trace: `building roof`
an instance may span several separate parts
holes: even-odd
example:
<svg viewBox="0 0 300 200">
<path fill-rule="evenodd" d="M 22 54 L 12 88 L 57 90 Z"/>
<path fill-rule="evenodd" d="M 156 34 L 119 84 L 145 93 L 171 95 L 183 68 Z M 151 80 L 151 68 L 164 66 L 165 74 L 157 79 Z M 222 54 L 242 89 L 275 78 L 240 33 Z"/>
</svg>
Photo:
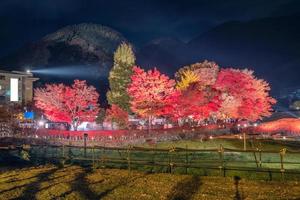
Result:
<svg viewBox="0 0 300 200">
<path fill-rule="evenodd" d="M 10 71 L 0 70 L 0 74 L 15 76 L 22 77 L 26 77 L 26 78 L 34 80 L 34 81 L 39 80 L 39 78 L 33 77 L 33 74 L 29 72 L 17 71 Z"/>
</svg>

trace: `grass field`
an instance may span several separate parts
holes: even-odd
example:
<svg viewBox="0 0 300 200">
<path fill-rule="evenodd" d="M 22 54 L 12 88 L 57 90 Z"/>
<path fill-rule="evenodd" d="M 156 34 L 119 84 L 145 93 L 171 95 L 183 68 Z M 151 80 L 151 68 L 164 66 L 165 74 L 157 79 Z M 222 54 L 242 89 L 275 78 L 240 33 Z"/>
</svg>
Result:
<svg viewBox="0 0 300 200">
<path fill-rule="evenodd" d="M 239 150 L 243 149 L 243 140 L 241 139 L 228 139 L 214 138 L 216 139 L 211 139 L 203 141 L 199 140 L 184 140 L 165 142 L 161 142 L 154 145 L 144 144 L 143 144 L 139 146 L 146 147 L 168 148 L 175 147 L 185 148 L 198 149 L 205 149 L 218 148 L 221 144 L 224 148 L 235 149 Z M 248 139 L 246 143 L 247 149 L 253 149 L 260 148 L 261 150 L 270 151 L 278 151 L 282 149 L 282 148 L 286 148 L 289 150 L 296 151 L 300 151 L 300 141 L 278 140 L 254 140 Z"/>
<path fill-rule="evenodd" d="M 0 174 L 0 199 L 39 199 L 43 200 L 52 199 L 121 199 L 128 200 L 135 199 L 144 200 L 150 199 L 157 200 L 159 199 L 172 200 L 212 199 L 210 200 L 222 199 L 300 199 L 300 183 L 295 181 L 291 182 L 279 182 L 253 181 L 235 178 L 209 177 L 202 177 L 187 175 L 161 174 L 152 174 L 133 171 L 129 174 L 127 170 L 107 169 L 97 169 L 93 170 L 76 166 L 67 166 L 63 168 L 58 168 L 52 165 L 46 165 L 33 168 L 27 168 L 5 171 Z"/>
</svg>

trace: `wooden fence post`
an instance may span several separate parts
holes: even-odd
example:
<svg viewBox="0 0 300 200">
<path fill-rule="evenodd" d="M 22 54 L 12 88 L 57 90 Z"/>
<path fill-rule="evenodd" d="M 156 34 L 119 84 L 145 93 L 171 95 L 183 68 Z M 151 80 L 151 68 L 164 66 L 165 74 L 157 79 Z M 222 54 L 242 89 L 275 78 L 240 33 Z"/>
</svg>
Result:
<svg viewBox="0 0 300 200">
<path fill-rule="evenodd" d="M 188 174 L 188 147 L 186 144 L 186 148 L 185 155 L 186 153 L 185 158 L 185 165 L 186 163 L 185 173 Z"/>
<path fill-rule="evenodd" d="M 64 160 L 65 156 L 65 147 L 63 143 L 62 148 L 62 157 Z"/>
<path fill-rule="evenodd" d="M 102 168 L 106 168 L 105 159 L 105 155 L 104 157 L 105 151 L 105 147 L 103 147 L 102 150 L 101 163 L 102 161 Z"/>
<path fill-rule="evenodd" d="M 153 166 L 151 172 L 155 172 L 156 171 L 155 164 L 155 158 L 157 149 L 157 145 L 155 145 L 154 149 L 152 151 L 152 162 Z"/>
<path fill-rule="evenodd" d="M 224 163 L 223 154 L 224 156 L 224 149 L 222 145 L 220 143 L 220 146 L 218 150 L 219 156 L 220 165 L 219 166 L 220 175 L 222 175 L 222 168 L 223 170 L 223 174 L 224 178 L 226 176 L 225 172 Z"/>
<path fill-rule="evenodd" d="M 257 159 L 256 152 L 254 150 L 253 153 L 255 159 L 256 167 L 258 168 L 259 167 L 259 163 Z M 259 150 L 257 149 L 256 149 L 257 151 Z"/>
<path fill-rule="evenodd" d="M 260 148 L 258 149 L 259 153 L 259 165 L 261 169 L 262 166 L 262 152 Z"/>
<path fill-rule="evenodd" d="M 86 152 L 87 148 L 87 142 L 88 134 L 86 133 L 84 133 L 84 155 L 85 159 L 87 156 Z"/>
<path fill-rule="evenodd" d="M 95 157 L 94 144 L 92 147 L 92 166 L 94 170 L 95 168 Z"/>
<path fill-rule="evenodd" d="M 243 135 L 243 144 L 244 148 L 243 146 L 244 150 L 245 152 L 247 150 L 246 145 L 246 134 L 244 130 Z"/>
<path fill-rule="evenodd" d="M 65 147 L 63 143 L 62 148 L 62 164 L 64 167 L 65 163 Z"/>
<path fill-rule="evenodd" d="M 283 182 L 284 178 L 284 171 L 285 173 L 284 164 L 284 157 L 286 153 L 286 148 L 284 148 L 280 150 L 280 155 L 281 169 L 280 168 L 281 175 L 281 179 Z"/>
<path fill-rule="evenodd" d="M 127 151 L 127 155 L 128 167 L 129 175 L 131 171 L 131 154 L 130 156 L 131 151 L 130 153 L 132 147 L 129 145 Z"/>
<path fill-rule="evenodd" d="M 172 157 L 171 154 L 173 152 L 175 152 L 175 147 L 173 147 L 169 149 L 169 169 L 171 174 L 173 172 L 173 168 L 174 164 L 172 161 Z"/>
</svg>

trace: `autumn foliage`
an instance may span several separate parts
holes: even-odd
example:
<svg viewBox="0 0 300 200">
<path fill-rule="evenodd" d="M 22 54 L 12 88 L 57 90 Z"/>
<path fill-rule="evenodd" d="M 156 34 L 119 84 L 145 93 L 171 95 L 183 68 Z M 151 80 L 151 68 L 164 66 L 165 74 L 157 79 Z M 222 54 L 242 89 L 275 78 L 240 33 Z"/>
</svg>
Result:
<svg viewBox="0 0 300 200">
<path fill-rule="evenodd" d="M 246 70 L 230 69 L 222 69 L 218 75 L 218 77 L 214 87 L 221 92 L 221 97 L 222 103 L 218 114 L 220 118 L 247 119 L 245 120 L 254 121 L 270 115 L 271 113 L 271 106 L 276 102 L 274 98 L 269 97 L 269 93 L 270 89 L 269 85 L 264 80 L 255 78 L 252 71 L 245 69 Z"/>
<path fill-rule="evenodd" d="M 133 67 L 131 76 L 127 86 L 126 91 L 130 105 L 130 110 L 139 117 L 149 120 L 149 125 L 151 124 L 151 120 L 157 117 L 163 117 L 177 122 L 191 120 L 196 122 L 200 122 L 210 119 L 217 120 L 229 119 L 255 121 L 264 117 L 271 115 L 272 105 L 276 103 L 275 99 L 269 96 L 270 88 L 267 82 L 254 76 L 253 71 L 245 69 L 221 68 L 214 62 L 205 61 L 181 68 L 175 75 L 175 80 L 171 79 L 167 76 L 159 72 L 156 68 L 147 71 L 137 66 Z M 44 88 L 39 88 L 35 90 L 35 97 L 36 107 L 41 109 L 49 120 L 57 122 L 67 122 L 75 127 L 84 121 L 94 121 L 99 112 L 98 95 L 95 88 L 87 85 L 85 81 L 75 80 L 73 86 L 67 86 L 63 84 L 49 84 Z M 122 128 L 128 127 L 128 106 L 123 106 L 113 103 L 106 113 L 105 121 L 116 123 Z"/>
<path fill-rule="evenodd" d="M 131 77 L 131 82 L 127 90 L 131 98 L 131 110 L 135 113 L 141 117 L 146 118 L 151 118 L 159 116 L 163 114 L 165 108 L 169 102 L 168 99 L 170 95 L 172 95 L 175 90 L 175 81 L 171 79 L 167 76 L 159 72 L 156 68 L 152 70 L 145 71 L 139 67 L 133 67 L 133 74 Z"/>
<path fill-rule="evenodd" d="M 107 110 L 106 113 L 105 121 L 113 123 L 116 123 L 119 127 L 120 128 L 127 128 L 128 126 L 128 119 L 129 117 L 127 112 L 119 107 L 118 105 L 112 104 L 110 109 Z"/>
<path fill-rule="evenodd" d="M 177 81 L 176 86 L 174 81 L 161 73 L 156 69 L 146 72 L 142 69 L 138 67 L 134 67 L 134 73 L 131 78 L 131 83 L 128 88 L 128 92 L 131 98 L 131 110 L 142 117 L 155 117 L 162 116 L 175 120 L 191 119 L 197 121 L 213 118 L 214 119 L 230 119 L 255 121 L 271 114 L 271 107 L 276 101 L 269 94 L 270 88 L 267 82 L 254 76 L 252 71 L 246 69 L 242 70 L 229 68 L 230 69 L 221 69 L 216 63 L 206 61 L 181 68 L 175 75 Z"/>
<path fill-rule="evenodd" d="M 98 101 L 99 95 L 96 90 L 93 86 L 88 86 L 85 81 L 75 80 L 72 86 L 68 86 L 61 84 L 48 84 L 43 88 L 39 88 L 35 89 L 35 94 L 34 98 L 36 107 L 42 110 L 47 118 L 52 121 L 57 122 L 66 122 L 72 125 L 76 129 L 79 124 L 84 121 L 94 121 L 99 111 L 99 106 Z"/>
</svg>

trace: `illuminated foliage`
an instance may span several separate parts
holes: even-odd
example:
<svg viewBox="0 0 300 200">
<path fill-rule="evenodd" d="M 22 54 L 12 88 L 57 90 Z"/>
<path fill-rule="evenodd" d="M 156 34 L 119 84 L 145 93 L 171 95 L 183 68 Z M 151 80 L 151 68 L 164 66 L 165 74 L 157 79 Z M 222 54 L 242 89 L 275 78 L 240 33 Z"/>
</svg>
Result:
<svg viewBox="0 0 300 200">
<path fill-rule="evenodd" d="M 161 73 L 156 69 L 150 70 L 146 72 L 142 69 L 138 67 L 133 68 L 134 73 L 131 77 L 132 82 L 129 85 L 127 90 L 131 98 L 131 107 L 132 111 L 142 117 L 151 119 L 152 117 L 159 116 L 163 114 L 163 110 L 168 102 L 168 97 L 175 91 L 174 86 L 175 88 L 175 81 L 171 79 L 167 76 Z"/>
<path fill-rule="evenodd" d="M 222 69 L 218 75 L 218 78 L 214 87 L 222 93 L 221 98 L 222 104 L 217 116 L 225 118 L 242 119 L 253 121 L 260 119 L 267 116 L 271 115 L 271 108 L 274 103 L 276 103 L 275 99 L 269 96 L 270 86 L 263 80 L 255 78 L 252 71 L 246 69 L 242 70 L 234 69 Z"/>
<path fill-rule="evenodd" d="M 258 132 L 271 133 L 277 133 L 282 132 L 280 133 L 286 132 L 293 135 L 299 135 L 300 133 L 300 120 L 296 118 L 284 118 L 277 120 L 263 123 L 258 126 L 258 127 L 254 130 Z"/>
<path fill-rule="evenodd" d="M 174 120 L 191 119 L 196 121 L 200 121 L 208 118 L 212 112 L 216 112 L 220 106 L 220 102 L 217 91 L 209 88 L 203 89 L 199 83 L 196 82 L 191 84 L 184 90 L 176 92 L 169 99 L 171 103 L 168 104 L 168 109 L 165 109 L 166 115 L 171 117 Z"/>
<path fill-rule="evenodd" d="M 194 74 L 193 77 L 196 75 L 197 77 L 197 81 L 200 85 L 202 87 L 210 86 L 214 84 L 216 80 L 219 70 L 219 66 L 214 62 L 210 62 L 206 60 L 204 62 L 200 63 L 196 63 L 191 65 L 185 66 L 178 70 L 179 71 L 175 73 L 175 77 L 176 79 L 178 84 L 182 82 L 186 79 L 186 73 L 190 74 L 191 72 Z M 186 84 L 192 83 L 195 81 L 190 81 L 187 83 Z"/>
<path fill-rule="evenodd" d="M 121 128 L 126 128 L 128 127 L 128 123 L 129 117 L 127 112 L 123 110 L 118 106 L 113 104 L 110 109 L 107 110 L 106 115 L 105 121 L 111 122 L 113 123 L 117 123 L 120 129 Z"/>
<path fill-rule="evenodd" d="M 176 90 L 173 86 L 175 82 L 161 74 L 156 69 L 146 72 L 138 67 L 134 68 L 134 73 L 132 77 L 132 82 L 128 90 L 129 93 L 132 98 L 131 105 L 132 111 L 143 117 L 156 116 L 165 116 L 175 120 L 181 120 L 190 119 L 195 121 L 199 121 L 211 118 L 218 119 L 245 119 L 250 121 L 254 121 L 270 115 L 272 109 L 272 105 L 277 101 L 269 96 L 270 87 L 264 80 L 255 78 L 252 71 L 246 69 L 242 70 L 234 69 L 222 69 L 219 72 L 219 68 L 215 63 L 206 61 L 205 62 L 196 64 L 182 68 L 175 74 L 178 80 Z"/>
<path fill-rule="evenodd" d="M 184 90 L 191 84 L 195 82 L 199 81 L 199 79 L 198 75 L 194 73 L 194 72 L 189 69 L 188 69 L 184 71 L 183 71 L 180 78 L 180 81 L 177 82 L 176 87 L 176 88 L 180 90 Z"/>
<path fill-rule="evenodd" d="M 128 112 L 130 111 L 130 105 L 129 103 L 130 99 L 126 90 L 131 80 L 130 78 L 132 74 L 132 67 L 134 66 L 135 62 L 135 56 L 132 49 L 131 45 L 124 43 L 122 43 L 118 48 L 115 53 L 114 56 L 114 65 L 109 75 L 109 81 L 110 91 L 108 91 L 107 95 L 107 99 L 110 105 L 114 104 L 117 105 L 124 110 Z"/>
<path fill-rule="evenodd" d="M 211 113 L 217 111 L 220 106 L 219 94 L 213 87 L 218 75 L 219 70 L 219 66 L 214 62 L 210 62 L 206 60 L 201 63 L 197 63 L 183 67 L 176 72 L 175 77 L 177 81 L 177 89 L 180 90 L 180 95 L 176 94 L 177 98 L 177 101 L 173 100 L 171 101 L 175 102 L 173 107 L 174 108 L 170 109 L 172 118 L 177 119 L 185 119 L 187 118 L 199 121 L 210 117 Z"/>
<path fill-rule="evenodd" d="M 76 130 L 79 124 L 84 121 L 94 121 L 99 111 L 99 106 L 98 101 L 99 95 L 96 90 L 93 86 L 88 86 L 85 81 L 75 80 L 72 86 L 67 86 L 63 84 L 48 84 L 43 88 L 39 88 L 35 89 L 35 94 L 34 98 L 36 107 L 42 110 L 47 118 L 52 121 L 57 122 L 66 122 L 73 125 L 74 129 Z"/>
</svg>

